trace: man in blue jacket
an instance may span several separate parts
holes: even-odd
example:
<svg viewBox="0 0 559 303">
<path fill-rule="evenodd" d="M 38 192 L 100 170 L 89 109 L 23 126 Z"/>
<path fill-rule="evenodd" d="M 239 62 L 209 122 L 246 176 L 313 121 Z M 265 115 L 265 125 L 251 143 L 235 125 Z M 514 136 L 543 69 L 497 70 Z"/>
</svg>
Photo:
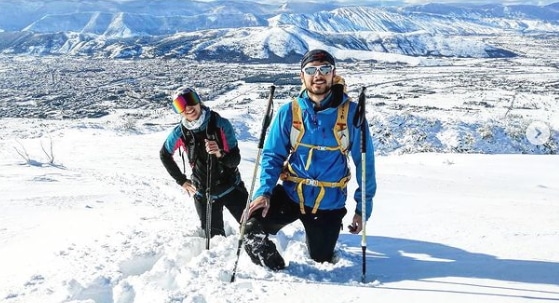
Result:
<svg viewBox="0 0 559 303">
<path fill-rule="evenodd" d="M 250 205 L 246 231 L 245 249 L 254 263 L 278 270 L 285 267 L 285 262 L 268 235 L 275 234 L 283 227 L 297 220 L 301 221 L 305 229 L 307 245 L 310 257 L 317 262 L 332 262 L 335 246 L 340 233 L 343 218 L 346 214 L 347 186 L 350 177 L 349 156 L 351 156 L 356 167 L 356 176 L 358 187 L 353 196 L 357 204 L 350 228 L 350 233 L 357 234 L 362 231 L 363 221 L 370 217 L 372 210 L 372 199 L 376 191 L 373 144 L 367 126 L 366 131 L 366 188 L 361 188 L 361 167 L 360 128 L 351 123 L 358 110 L 356 102 L 351 102 L 345 93 L 343 84 L 337 84 L 335 60 L 331 54 L 324 50 L 316 49 L 306 53 L 302 59 L 300 76 L 304 89 L 294 101 L 280 107 L 270 127 L 262 152 L 260 184 Z M 366 190 L 366 201 L 361 201 L 361 193 Z M 366 214 L 361 213 L 362 203 L 366 203 Z"/>
</svg>

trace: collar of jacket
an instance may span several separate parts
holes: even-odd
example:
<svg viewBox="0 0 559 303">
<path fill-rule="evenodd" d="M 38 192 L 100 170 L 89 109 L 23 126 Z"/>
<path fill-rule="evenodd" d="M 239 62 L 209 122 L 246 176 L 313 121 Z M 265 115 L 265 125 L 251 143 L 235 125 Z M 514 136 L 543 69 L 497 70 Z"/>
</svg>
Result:
<svg viewBox="0 0 559 303">
<path fill-rule="evenodd" d="M 315 109 L 315 103 L 309 97 L 306 89 L 300 93 L 298 97 L 303 102 L 299 102 L 303 110 L 312 110 L 316 112 L 329 112 L 337 109 L 337 107 L 346 102 L 348 102 L 349 98 L 345 93 L 343 96 L 343 100 L 337 106 L 333 107 L 332 96 L 332 91 L 320 102 L 320 109 Z"/>
<path fill-rule="evenodd" d="M 210 110 L 208 107 L 204 106 L 201 108 L 202 112 L 200 116 L 197 120 L 193 121 L 187 121 L 184 117 L 182 120 L 182 125 L 187 129 L 196 132 L 200 131 L 205 129 L 208 123 L 210 116 Z"/>
</svg>

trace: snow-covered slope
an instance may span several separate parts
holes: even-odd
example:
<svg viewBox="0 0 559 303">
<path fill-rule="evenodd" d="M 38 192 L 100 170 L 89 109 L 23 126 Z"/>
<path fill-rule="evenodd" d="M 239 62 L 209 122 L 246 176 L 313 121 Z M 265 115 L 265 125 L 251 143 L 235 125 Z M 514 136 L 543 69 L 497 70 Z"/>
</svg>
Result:
<svg viewBox="0 0 559 303">
<path fill-rule="evenodd" d="M 122 122 L 117 114 L 99 119 L 65 120 L 3 119 L 0 136 L 0 302 L 5 303 L 127 303 L 323 302 L 352 303 L 373 299 L 385 302 L 446 302 L 549 303 L 559 301 L 559 257 L 554 249 L 558 235 L 559 158 L 554 155 L 493 155 L 442 153 L 376 156 L 378 187 L 373 214 L 367 225 L 366 282 L 362 283 L 361 237 L 342 231 L 336 251 L 339 259 L 335 264 L 318 264 L 308 257 L 302 225 L 298 222 L 290 225 L 273 238 L 289 265 L 284 271 L 273 272 L 252 264 L 245 252 L 241 253 L 236 282 L 230 282 L 238 241 L 238 224 L 225 212 L 227 237 L 214 237 L 207 251 L 192 201 L 168 175 L 159 160 L 158 150 L 177 117 L 169 108 L 136 122 L 137 128 L 119 128 Z M 244 180 L 250 185 L 257 149 L 257 138 L 265 103 L 263 99 L 254 99 L 250 114 L 232 107 L 231 97 L 240 91 L 234 90 L 206 103 L 233 121 L 238 130 L 242 159 L 240 170 Z M 25 150 L 32 161 L 27 164 L 15 150 Z M 54 157 L 52 166 L 47 158 L 51 146 Z M 355 204 L 350 198 L 347 209 L 352 214 Z M 357 186 L 352 178 L 348 191 L 353 192 Z M 345 227 L 351 218 L 349 214 L 344 220 Z M 250 88 L 243 84 L 239 90 Z"/>
</svg>

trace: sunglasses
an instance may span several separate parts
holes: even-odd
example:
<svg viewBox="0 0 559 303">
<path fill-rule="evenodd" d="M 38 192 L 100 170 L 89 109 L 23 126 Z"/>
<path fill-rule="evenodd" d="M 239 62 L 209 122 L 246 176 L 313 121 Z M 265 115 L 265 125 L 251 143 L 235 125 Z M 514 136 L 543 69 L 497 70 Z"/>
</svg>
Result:
<svg viewBox="0 0 559 303">
<path fill-rule="evenodd" d="M 180 93 L 182 94 L 177 95 L 173 101 L 173 108 L 176 113 L 181 113 L 185 111 L 187 106 L 194 106 L 200 103 L 200 98 L 196 92 L 192 90 L 188 89 L 182 92 Z"/>
<path fill-rule="evenodd" d="M 307 75 L 311 75 L 311 76 L 315 75 L 317 71 L 319 71 L 321 75 L 327 75 L 332 72 L 335 68 L 334 66 L 330 65 L 324 65 L 320 66 L 309 66 L 302 69 L 303 72 Z"/>
</svg>

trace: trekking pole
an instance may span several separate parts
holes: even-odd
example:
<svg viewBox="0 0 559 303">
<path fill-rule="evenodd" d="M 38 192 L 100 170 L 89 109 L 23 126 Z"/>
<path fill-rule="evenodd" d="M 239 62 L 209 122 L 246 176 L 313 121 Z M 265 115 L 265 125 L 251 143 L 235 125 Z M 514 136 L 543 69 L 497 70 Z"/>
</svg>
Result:
<svg viewBox="0 0 559 303">
<path fill-rule="evenodd" d="M 361 241 L 362 253 L 362 274 L 361 279 L 362 283 L 365 283 L 366 267 L 366 250 L 367 246 L 366 229 L 366 127 L 368 127 L 366 122 L 365 109 L 365 103 L 366 97 L 365 93 L 366 87 L 362 87 L 359 97 L 358 105 L 360 118 L 361 138 L 360 142 L 361 152 L 361 165 L 362 169 L 361 176 L 361 197 L 362 229 L 362 237 Z"/>
<path fill-rule="evenodd" d="M 268 101 L 267 107 L 263 121 L 262 126 L 258 147 L 257 157 L 256 157 L 252 180 L 249 194 L 247 200 L 242 219 L 238 244 L 236 258 L 234 265 L 230 282 L 234 282 L 239 259 L 240 255 L 243 245 L 244 239 L 243 241 L 244 236 L 251 199 L 253 192 L 255 184 L 255 180 L 257 176 L 257 172 L 263 147 L 265 137 L 267 129 L 271 121 L 273 113 L 273 96 L 275 91 L 275 87 L 273 84 L 270 88 L 270 93 Z"/>
<path fill-rule="evenodd" d="M 213 156 L 209 153 L 207 156 L 207 161 L 206 184 L 206 221 L 205 228 L 206 246 L 206 250 L 210 249 L 211 230 L 212 222 L 212 209 L 211 186 L 211 180 L 212 160 Z M 207 135 L 207 136 L 209 140 L 209 135 Z"/>
</svg>

